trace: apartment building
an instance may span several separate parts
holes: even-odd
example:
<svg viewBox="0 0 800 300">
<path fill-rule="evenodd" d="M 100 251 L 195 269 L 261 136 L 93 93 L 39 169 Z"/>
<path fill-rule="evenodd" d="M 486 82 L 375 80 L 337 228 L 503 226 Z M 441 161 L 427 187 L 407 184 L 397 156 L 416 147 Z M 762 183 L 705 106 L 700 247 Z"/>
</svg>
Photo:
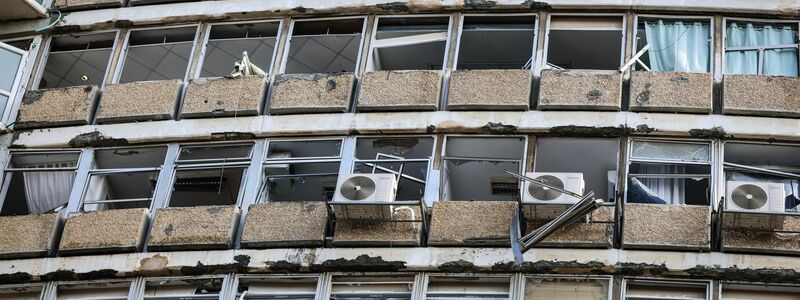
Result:
<svg viewBox="0 0 800 300">
<path fill-rule="evenodd" d="M 3 177 L 0 189 L 0 299 L 599 299 L 800 299 L 800 80 L 798 76 L 800 4 L 797 0 L 717 0 L 695 1 L 623 0 L 493 0 L 327 0 L 3 0 L 0 9 L 0 156 Z"/>
</svg>

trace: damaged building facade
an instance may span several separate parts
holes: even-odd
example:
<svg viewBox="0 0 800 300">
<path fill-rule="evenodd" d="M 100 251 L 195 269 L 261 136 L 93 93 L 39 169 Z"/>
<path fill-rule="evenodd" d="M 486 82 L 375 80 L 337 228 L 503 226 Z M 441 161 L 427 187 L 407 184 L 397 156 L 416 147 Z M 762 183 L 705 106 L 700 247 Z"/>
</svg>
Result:
<svg viewBox="0 0 800 300">
<path fill-rule="evenodd" d="M 4 0 L 0 9 L 0 153 L 3 173 L 0 199 L 0 299 L 684 299 L 800 299 L 800 80 L 798 74 L 800 3 L 796 0 L 715 0 L 674 3 L 656 0 L 499 0 L 323 1 L 301 0 Z M 598 207 L 576 222 L 561 224 L 524 254 L 517 249 L 519 236 L 553 227 L 578 199 L 549 186 L 600 199 Z M 508 172 L 543 180 L 546 186 L 519 179 Z"/>
</svg>

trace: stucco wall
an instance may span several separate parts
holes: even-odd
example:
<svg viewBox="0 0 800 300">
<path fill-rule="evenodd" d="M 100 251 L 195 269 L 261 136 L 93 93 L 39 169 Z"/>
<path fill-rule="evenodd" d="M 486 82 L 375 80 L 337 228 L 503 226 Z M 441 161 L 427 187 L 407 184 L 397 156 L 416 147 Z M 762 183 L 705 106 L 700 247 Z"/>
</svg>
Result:
<svg viewBox="0 0 800 300">
<path fill-rule="evenodd" d="M 238 116 L 255 115 L 260 112 L 266 88 L 266 78 L 254 76 L 234 78 L 194 79 L 189 82 L 184 100 L 181 116 L 186 117 L 209 116 Z"/>
<path fill-rule="evenodd" d="M 147 120 L 158 120 L 171 119 L 177 99 L 182 87 L 182 80 L 164 80 L 162 81 L 147 81 L 118 84 L 110 84 L 105 87 L 98 111 L 97 123 L 105 123 Z"/>
<path fill-rule="evenodd" d="M 226 249 L 232 247 L 234 231 L 238 222 L 239 212 L 238 206 L 197 206 L 190 207 L 158 208 L 153 221 L 148 248 L 152 250 L 195 249 Z"/>
<path fill-rule="evenodd" d="M 730 114 L 768 116 L 790 116 L 795 117 L 800 116 L 800 107 L 797 100 L 800 96 L 800 78 L 756 75 L 725 75 L 723 79 L 723 114 Z"/>
<path fill-rule="evenodd" d="M 713 105 L 713 76 L 709 73 L 661 72 L 633 71 L 631 75 L 630 88 L 630 111 L 676 112 L 699 113 L 711 113 Z"/>
<path fill-rule="evenodd" d="M 375 71 L 364 74 L 361 79 L 360 92 L 358 98 L 358 110 L 363 111 L 419 110 L 437 110 L 439 102 L 442 80 L 442 72 L 437 70 L 404 70 L 400 71 Z"/>
<path fill-rule="evenodd" d="M 88 123 L 90 116 L 89 116 L 92 105 L 97 96 L 98 90 L 98 86 L 78 86 L 74 87 L 51 89 L 25 92 L 19 111 L 16 126 L 21 129 L 27 128 L 48 127 L 63 125 L 82 125 Z"/>
<path fill-rule="evenodd" d="M 323 245 L 327 218 L 327 211 L 324 203 L 315 201 L 301 202 L 274 202 L 254 204 L 249 207 L 245 222 L 241 240 L 242 246 L 246 248 L 292 247 L 319 247 Z"/>
<path fill-rule="evenodd" d="M 355 77 L 354 73 L 337 73 L 333 74 L 320 74 L 280 75 L 275 78 L 271 91 L 269 114 L 328 112 L 346 112 L 350 103 Z"/>
<path fill-rule="evenodd" d="M 447 104 L 448 110 L 470 110 L 474 109 L 485 110 L 524 110 L 529 109 L 531 88 L 532 73 L 528 70 L 506 69 L 508 70 L 455 70 L 451 72 Z"/>
<path fill-rule="evenodd" d="M 710 210 L 709 206 L 644 204 L 626 203 L 624 213 L 623 236 L 623 248 L 660 249 L 688 249 L 705 251 L 710 250 Z"/>
<path fill-rule="evenodd" d="M 101 211 L 72 213 L 66 220 L 59 247 L 59 254 L 65 254 L 108 253 L 113 252 L 130 252 L 140 250 L 148 222 L 149 208 L 135 208 L 133 209 L 114 209 Z"/>
<path fill-rule="evenodd" d="M 433 203 L 428 245 L 433 246 L 509 246 L 511 241 L 509 236 L 511 220 L 518 206 L 517 202 L 509 201 L 437 201 Z"/>
<path fill-rule="evenodd" d="M 544 110 L 607 110 L 616 111 L 621 109 L 621 95 L 622 73 L 615 70 L 610 71 L 600 70 L 544 70 L 541 75 L 539 97 L 537 108 Z"/>
<path fill-rule="evenodd" d="M 52 214 L 33 215 L 11 216 L 0 217 L 0 228 L 2 228 L 2 234 L 0 234 L 0 258 L 18 258 L 44 256 L 50 251 L 54 241 L 56 228 L 60 218 L 59 214 L 51 213 Z"/>
</svg>

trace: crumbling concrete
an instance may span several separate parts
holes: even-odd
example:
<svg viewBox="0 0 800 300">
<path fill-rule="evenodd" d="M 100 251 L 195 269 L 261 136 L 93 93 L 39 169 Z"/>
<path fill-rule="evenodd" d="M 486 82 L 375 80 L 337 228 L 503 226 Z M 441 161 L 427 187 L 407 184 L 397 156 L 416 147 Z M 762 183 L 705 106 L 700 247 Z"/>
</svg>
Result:
<svg viewBox="0 0 800 300">
<path fill-rule="evenodd" d="M 611 248 L 613 245 L 613 227 L 614 206 L 604 206 L 592 213 L 591 223 L 578 223 L 566 226 L 558 230 L 537 245 L 539 247 L 559 247 L 582 248 Z M 528 220 L 525 232 L 529 233 L 547 223 L 550 220 Z"/>
<path fill-rule="evenodd" d="M 383 222 L 363 220 L 337 220 L 332 243 L 336 246 L 419 246 L 421 241 L 422 224 L 421 222 L 422 215 L 418 207 L 411 207 L 405 206 L 409 209 L 399 209 L 394 216 L 394 222 Z M 413 214 L 408 210 L 413 208 Z"/>
<path fill-rule="evenodd" d="M 519 205 L 514 201 L 435 201 L 433 205 L 428 242 L 429 246 L 510 246 L 509 234 L 511 221 Z"/>
<path fill-rule="evenodd" d="M 683 250 L 695 250 L 706 251 L 710 250 L 710 210 L 709 206 L 691 205 L 671 205 L 626 203 L 624 213 L 623 236 L 623 248 Z"/>
<path fill-rule="evenodd" d="M 529 70 L 507 69 L 505 70 L 456 70 L 451 73 L 447 104 L 447 110 L 525 110 L 529 109 L 532 74 Z"/>
<path fill-rule="evenodd" d="M 794 216 L 785 216 L 782 230 L 788 232 L 782 233 L 769 230 L 753 230 L 729 228 L 724 228 L 722 236 L 722 250 L 725 252 L 739 252 L 752 253 L 775 254 L 783 254 L 796 255 L 800 254 L 800 217 Z"/>
<path fill-rule="evenodd" d="M 227 249 L 233 245 L 233 236 L 240 212 L 237 206 L 197 206 L 195 207 L 174 207 L 157 209 L 152 225 L 151 234 L 148 244 L 148 249 L 156 251 L 166 250 Z"/>
<path fill-rule="evenodd" d="M 183 117 L 212 116 L 235 116 L 256 115 L 260 112 L 266 90 L 266 78 L 254 76 L 232 78 L 194 79 L 189 82 L 183 104 L 181 115 Z"/>
<path fill-rule="evenodd" d="M 106 85 L 98 110 L 97 123 L 109 123 L 148 120 L 158 120 L 171 119 L 174 108 L 182 87 L 182 80 L 165 80 L 161 81 L 147 81 Z"/>
<path fill-rule="evenodd" d="M 709 73 L 663 72 L 634 71 L 631 75 L 630 93 L 631 97 L 630 106 L 630 111 L 676 112 L 695 113 L 711 113 L 713 106 L 713 76 Z"/>
<path fill-rule="evenodd" d="M 58 9 L 64 11 L 69 11 L 91 9 L 105 8 L 120 7 L 124 6 L 126 0 L 56 0 L 52 3 L 53 8 Z"/>
<path fill-rule="evenodd" d="M 188 2 L 197 1 L 203 1 L 201 0 L 129 0 L 132 6 L 141 5 L 161 4 L 168 3 Z"/>
<path fill-rule="evenodd" d="M 274 202 L 254 204 L 250 206 L 247 214 L 241 239 L 242 247 L 249 248 L 292 247 L 321 247 L 324 241 L 327 218 L 327 210 L 324 203 L 316 201 L 300 202 Z"/>
<path fill-rule="evenodd" d="M 350 103 L 355 77 L 353 73 L 320 74 L 280 75 L 275 78 L 271 93 L 269 113 L 274 114 L 317 112 L 346 112 Z"/>
<path fill-rule="evenodd" d="M 800 116 L 800 107 L 796 101 L 800 96 L 800 78 L 756 75 L 725 75 L 723 79 L 723 107 L 722 112 L 726 114 L 771 116 L 788 116 L 795 117 Z"/>
<path fill-rule="evenodd" d="M 442 72 L 438 70 L 406 70 L 398 71 L 390 70 L 369 72 L 362 76 L 360 90 L 357 103 L 359 111 L 425 110 L 437 110 L 439 102 L 442 82 Z"/>
<path fill-rule="evenodd" d="M 26 92 L 23 98 L 16 124 L 16 128 L 20 129 L 46 127 L 69 125 L 83 125 L 89 122 L 91 106 L 97 96 L 99 88 L 96 86 L 77 86 L 73 87 L 50 89 Z"/>
<path fill-rule="evenodd" d="M 132 209 L 115 209 L 100 211 L 73 213 L 66 220 L 59 247 L 59 254 L 78 254 L 124 252 L 131 252 L 140 250 L 143 243 L 144 234 L 148 223 L 149 208 L 134 208 Z"/>
<path fill-rule="evenodd" d="M 50 213 L 52 214 L 33 215 L 11 216 L 0 217 L 0 227 L 4 231 L 0 236 L 0 258 L 14 258 L 37 257 L 47 255 L 50 251 L 56 235 L 55 231 L 60 219 L 60 214 Z"/>
<path fill-rule="evenodd" d="M 616 70 L 609 71 L 601 70 L 543 70 L 541 76 L 538 109 L 543 110 L 601 110 L 618 111 L 621 107 L 621 96 L 622 74 Z"/>
</svg>

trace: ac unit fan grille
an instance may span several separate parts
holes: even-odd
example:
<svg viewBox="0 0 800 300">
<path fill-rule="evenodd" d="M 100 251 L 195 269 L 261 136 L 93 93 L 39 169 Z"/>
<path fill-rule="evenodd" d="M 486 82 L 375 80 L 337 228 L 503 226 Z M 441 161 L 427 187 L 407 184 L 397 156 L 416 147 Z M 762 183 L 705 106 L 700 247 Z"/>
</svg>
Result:
<svg viewBox="0 0 800 300">
<path fill-rule="evenodd" d="M 731 193 L 731 199 L 733 203 L 740 208 L 745 209 L 758 209 L 764 207 L 768 201 L 768 195 L 765 190 L 758 186 L 750 184 L 744 184 L 736 187 Z"/>
<path fill-rule="evenodd" d="M 340 188 L 340 193 L 343 198 L 350 200 L 363 200 L 368 198 L 375 192 L 376 186 L 375 182 L 371 178 L 363 176 L 355 176 L 348 179 L 343 182 Z"/>
<path fill-rule="evenodd" d="M 528 192 L 531 197 L 537 200 L 544 201 L 550 201 L 555 199 L 562 195 L 562 193 L 540 185 L 530 183 L 528 186 Z M 557 177 L 549 175 L 543 175 L 536 178 L 551 186 L 558 187 L 563 189 L 565 187 L 563 181 Z"/>
</svg>

